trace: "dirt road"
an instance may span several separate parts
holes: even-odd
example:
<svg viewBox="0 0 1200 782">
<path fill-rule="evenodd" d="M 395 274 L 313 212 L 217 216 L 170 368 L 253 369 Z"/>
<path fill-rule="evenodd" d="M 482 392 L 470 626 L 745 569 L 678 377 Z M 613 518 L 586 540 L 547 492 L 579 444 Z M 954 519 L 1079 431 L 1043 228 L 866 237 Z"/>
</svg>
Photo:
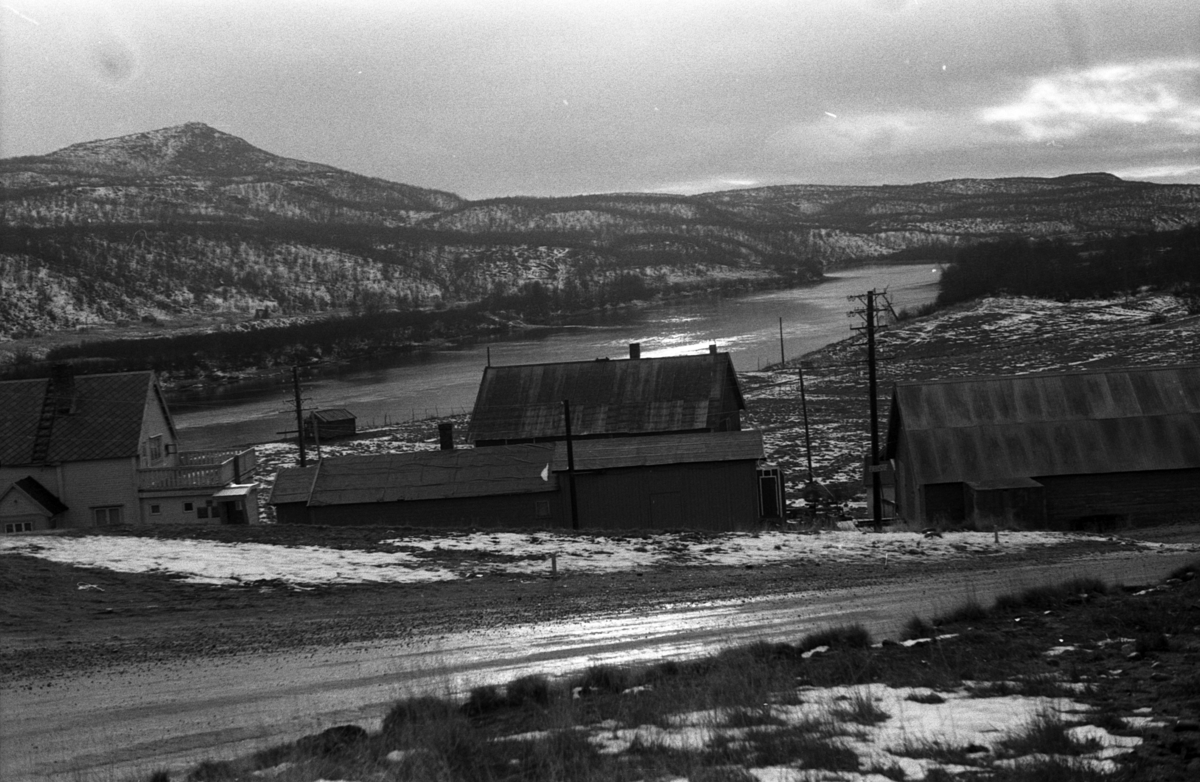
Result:
<svg viewBox="0 0 1200 782">
<path fill-rule="evenodd" d="M 986 561 L 968 567 L 906 568 L 862 578 L 862 586 L 845 586 L 845 573 L 838 588 L 780 592 L 780 574 L 757 573 L 753 583 L 774 585 L 773 594 L 760 597 L 734 588 L 735 595 L 692 600 L 646 600 L 652 607 L 635 612 L 600 606 L 594 611 L 579 611 L 579 595 L 596 586 L 566 581 L 497 586 L 503 600 L 573 607 L 532 611 L 539 621 L 491 622 L 454 630 L 298 646 L 261 639 L 261 649 L 255 654 L 162 654 L 165 641 L 145 638 L 157 654 L 116 654 L 117 664 L 77 665 L 51 675 L 26 673 L 6 681 L 0 693 L 0 779 L 75 780 L 88 775 L 115 780 L 161 768 L 183 769 L 205 758 L 227 758 L 349 721 L 373 729 L 397 697 L 420 692 L 453 693 L 484 683 L 502 683 L 527 672 L 562 673 L 601 663 L 690 656 L 754 640 L 795 640 L 813 629 L 860 621 L 878 638 L 895 633 L 912 615 L 933 616 L 973 598 L 985 603 L 996 594 L 1085 575 L 1128 584 L 1149 582 L 1196 558 L 1196 553 L 1074 552 L 1065 560 Z M 222 625 L 252 624 L 254 619 L 227 614 Z M 681 598 L 686 592 L 664 588 L 664 594 Z M 363 610 L 348 599 L 347 611 Z M 213 627 L 215 637 L 231 629 Z M 197 636 L 181 632 L 181 643 Z"/>
</svg>

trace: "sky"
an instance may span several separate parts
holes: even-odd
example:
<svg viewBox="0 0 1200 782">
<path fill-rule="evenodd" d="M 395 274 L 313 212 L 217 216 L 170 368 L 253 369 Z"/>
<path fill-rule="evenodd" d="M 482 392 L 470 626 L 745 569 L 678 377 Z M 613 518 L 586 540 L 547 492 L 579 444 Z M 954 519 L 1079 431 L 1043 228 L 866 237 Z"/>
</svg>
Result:
<svg viewBox="0 0 1200 782">
<path fill-rule="evenodd" d="M 514 195 L 554 196 L 617 191 L 692 193 L 778 184 L 898 184 L 966 177 L 1049 176 L 1104 170 L 1125 178 L 1171 183 L 1200 183 L 1200 1 L 1175 0 L 0 0 L 0 157 L 46 153 L 65 146 L 198 120 L 271 152 L 476 199 Z"/>
</svg>

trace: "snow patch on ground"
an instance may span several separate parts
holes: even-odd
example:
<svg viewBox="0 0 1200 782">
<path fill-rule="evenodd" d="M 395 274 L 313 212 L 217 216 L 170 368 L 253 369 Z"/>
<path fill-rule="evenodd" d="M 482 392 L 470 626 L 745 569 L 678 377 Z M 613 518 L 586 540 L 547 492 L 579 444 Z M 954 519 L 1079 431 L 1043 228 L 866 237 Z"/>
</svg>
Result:
<svg viewBox="0 0 1200 782">
<path fill-rule="evenodd" d="M 1048 532 L 1004 532 L 997 545 L 992 533 L 954 532 L 931 538 L 908 532 L 869 534 L 853 531 L 834 531 L 813 536 L 786 532 L 736 533 L 706 536 L 686 532 L 624 537 L 546 532 L 479 532 L 387 539 L 380 542 L 396 549 L 392 552 L 347 550 L 312 546 L 294 547 L 278 545 L 100 535 L 88 536 L 28 536 L 0 539 L 0 553 L 24 554 L 75 566 L 164 575 L 191 583 L 234 586 L 268 582 L 298 586 L 367 583 L 407 583 L 440 581 L 489 575 L 550 574 L 552 554 L 559 574 L 627 572 L 665 567 L 758 566 L 784 563 L 807 564 L 892 563 L 996 555 L 1084 540 L 1087 536 Z"/>
</svg>

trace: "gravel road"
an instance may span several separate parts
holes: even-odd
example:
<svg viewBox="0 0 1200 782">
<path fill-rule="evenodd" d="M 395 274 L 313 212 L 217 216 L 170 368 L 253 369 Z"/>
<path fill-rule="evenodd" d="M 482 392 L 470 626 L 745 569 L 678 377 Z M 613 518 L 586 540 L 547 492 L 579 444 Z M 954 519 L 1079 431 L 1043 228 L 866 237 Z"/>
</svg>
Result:
<svg viewBox="0 0 1200 782">
<path fill-rule="evenodd" d="M 527 672 L 562 673 L 601 663 L 690 656 L 753 640 L 796 640 L 811 629 L 860 621 L 878 638 L 893 634 L 912 615 L 933 616 L 973 598 L 983 603 L 996 594 L 1085 575 L 1126 583 L 1145 583 L 1197 558 L 1195 553 L 1145 552 L 1128 547 L 1080 545 L 1018 555 L 887 569 L 860 567 L 819 568 L 685 569 L 559 579 L 491 579 L 417 587 L 342 587 L 317 594 L 204 589 L 145 576 L 90 572 L 13 557 L 46 578 L 43 589 L 97 579 L 103 591 L 85 590 L 47 612 L 7 615 L 0 653 L 6 675 L 0 694 L 0 745 L 4 748 L 0 779 L 74 780 L 92 772 L 115 778 L 165 767 L 181 769 L 207 758 L 227 758 L 346 722 L 373 728 L 395 699 L 416 692 L 453 693 L 484 683 L 502 683 Z"/>
</svg>

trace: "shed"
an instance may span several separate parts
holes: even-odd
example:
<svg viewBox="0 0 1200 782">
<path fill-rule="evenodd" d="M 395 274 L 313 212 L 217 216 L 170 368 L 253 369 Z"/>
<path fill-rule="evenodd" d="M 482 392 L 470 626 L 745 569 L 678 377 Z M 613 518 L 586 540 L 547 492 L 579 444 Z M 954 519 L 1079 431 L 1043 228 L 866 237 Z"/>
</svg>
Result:
<svg viewBox="0 0 1200 782">
<path fill-rule="evenodd" d="M 566 444 L 560 442 L 326 459 L 312 467 L 284 469 L 278 473 L 270 501 L 279 522 L 339 525 L 381 524 L 426 527 L 571 527 L 569 464 Z M 760 520 L 758 463 L 763 453 L 761 433 L 749 431 L 581 441 L 572 445 L 581 528 L 696 529 L 727 530 L 754 527 Z"/>
<path fill-rule="evenodd" d="M 318 442 L 326 442 L 336 438 L 352 436 L 356 434 L 356 416 L 348 410 L 344 409 L 313 410 L 305 419 L 305 436 L 308 440 Z"/>
<path fill-rule="evenodd" d="M 1061 527 L 1081 526 L 1100 521 L 1195 515 L 1196 486 L 1200 486 L 1200 364 L 897 384 L 892 397 L 886 453 L 896 464 L 895 501 L 897 513 L 908 520 L 963 519 L 970 514 L 1013 513 Z"/>
<path fill-rule="evenodd" d="M 487 367 L 483 376 L 468 429 L 468 441 L 478 446 L 562 440 L 566 437 L 562 401 L 570 402 L 572 438 L 577 439 L 674 433 L 740 431 L 742 410 L 746 407 L 730 355 L 714 351 L 701 355 Z"/>
</svg>

